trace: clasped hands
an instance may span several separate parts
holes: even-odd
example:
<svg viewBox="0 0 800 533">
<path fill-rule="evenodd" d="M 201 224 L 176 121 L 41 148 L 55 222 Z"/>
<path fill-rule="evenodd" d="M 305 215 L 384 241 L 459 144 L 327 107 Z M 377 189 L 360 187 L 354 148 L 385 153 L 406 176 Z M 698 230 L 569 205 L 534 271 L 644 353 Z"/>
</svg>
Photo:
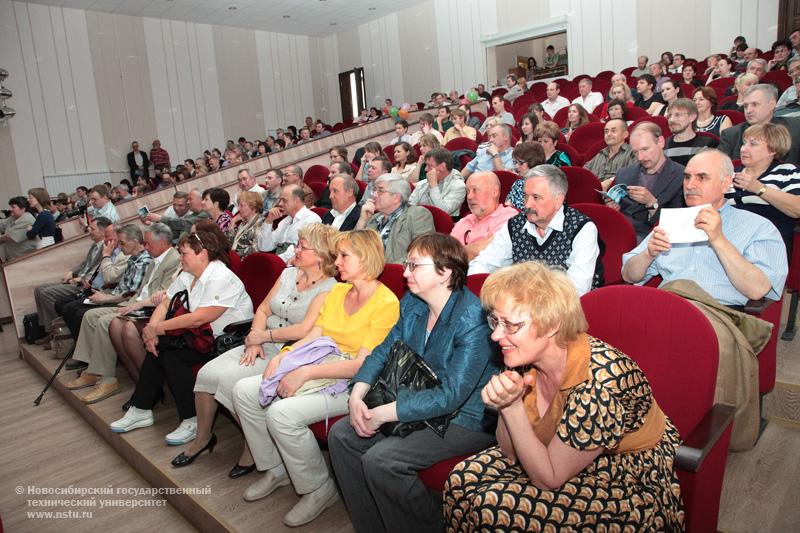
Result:
<svg viewBox="0 0 800 533">
<path fill-rule="evenodd" d="M 486 405 L 499 411 L 509 407 L 517 402 L 521 401 L 524 394 L 533 383 L 534 377 L 530 375 L 521 376 L 519 373 L 513 370 L 507 370 L 502 373 L 494 376 L 490 380 L 484 387 L 481 393 L 482 400 Z"/>
</svg>

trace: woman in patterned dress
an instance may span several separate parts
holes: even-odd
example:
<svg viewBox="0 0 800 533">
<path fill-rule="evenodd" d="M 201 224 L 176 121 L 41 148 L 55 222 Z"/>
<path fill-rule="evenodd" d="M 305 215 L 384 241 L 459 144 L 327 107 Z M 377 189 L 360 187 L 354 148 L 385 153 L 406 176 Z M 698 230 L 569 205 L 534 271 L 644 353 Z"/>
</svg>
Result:
<svg viewBox="0 0 800 533">
<path fill-rule="evenodd" d="M 499 342 L 508 371 L 493 377 L 482 391 L 483 402 L 500 413 L 497 431 L 498 445 L 457 464 L 444 489 L 445 523 L 448 531 L 682 531 L 684 518 L 678 481 L 673 468 L 673 458 L 680 441 L 677 430 L 656 404 L 647 381 L 635 362 L 622 353 L 585 333 L 588 328 L 577 293 L 565 274 L 533 261 L 501 269 L 487 279 L 480 296 L 488 311 L 493 340 Z"/>
</svg>

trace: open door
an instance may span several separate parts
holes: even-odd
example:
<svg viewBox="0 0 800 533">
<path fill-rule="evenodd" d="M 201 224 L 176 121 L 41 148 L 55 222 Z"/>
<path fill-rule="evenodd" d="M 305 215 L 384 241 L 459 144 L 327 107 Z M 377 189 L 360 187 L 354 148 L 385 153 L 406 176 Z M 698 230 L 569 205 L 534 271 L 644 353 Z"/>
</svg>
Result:
<svg viewBox="0 0 800 533">
<path fill-rule="evenodd" d="M 364 72 L 364 68 L 358 68 L 345 72 L 339 74 L 339 89 L 341 102 L 342 116 L 343 120 L 356 118 L 359 114 L 360 110 L 366 108 L 366 102 Z"/>
</svg>

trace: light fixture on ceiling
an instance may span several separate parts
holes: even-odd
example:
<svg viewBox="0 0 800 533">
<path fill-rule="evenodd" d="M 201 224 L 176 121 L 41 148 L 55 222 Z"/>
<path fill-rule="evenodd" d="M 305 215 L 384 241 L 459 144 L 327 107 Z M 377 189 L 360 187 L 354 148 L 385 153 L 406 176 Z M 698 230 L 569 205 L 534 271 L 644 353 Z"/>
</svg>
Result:
<svg viewBox="0 0 800 533">
<path fill-rule="evenodd" d="M 374 11 L 377 9 L 374 7 L 369 7 L 368 10 L 370 11 Z"/>
<path fill-rule="evenodd" d="M 285 19 L 288 19 L 292 16 L 288 15 L 283 15 L 284 20 Z"/>
<path fill-rule="evenodd" d="M 337 23 L 336 22 L 332 22 L 328 24 L 331 26 L 337 26 Z"/>
<path fill-rule="evenodd" d="M 233 11 L 237 10 L 237 6 L 230 6 L 229 5 L 228 10 Z"/>
</svg>

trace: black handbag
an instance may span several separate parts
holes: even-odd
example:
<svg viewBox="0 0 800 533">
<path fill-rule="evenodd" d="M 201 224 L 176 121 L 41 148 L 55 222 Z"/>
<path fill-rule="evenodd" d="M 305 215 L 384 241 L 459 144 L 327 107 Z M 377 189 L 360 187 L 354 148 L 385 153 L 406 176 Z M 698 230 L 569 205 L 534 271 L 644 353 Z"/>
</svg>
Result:
<svg viewBox="0 0 800 533">
<path fill-rule="evenodd" d="M 397 401 L 397 392 L 400 387 L 405 387 L 413 391 L 425 390 L 440 385 L 441 381 L 423 359 L 403 342 L 398 340 L 394 342 L 390 349 L 388 359 L 377 381 L 367 393 L 363 400 L 369 409 Z M 452 419 L 456 412 L 422 421 L 408 422 L 392 422 L 384 423 L 379 430 L 386 436 L 395 436 L 404 437 L 411 433 L 428 427 L 436 433 L 439 437 L 443 438 Z"/>
</svg>

